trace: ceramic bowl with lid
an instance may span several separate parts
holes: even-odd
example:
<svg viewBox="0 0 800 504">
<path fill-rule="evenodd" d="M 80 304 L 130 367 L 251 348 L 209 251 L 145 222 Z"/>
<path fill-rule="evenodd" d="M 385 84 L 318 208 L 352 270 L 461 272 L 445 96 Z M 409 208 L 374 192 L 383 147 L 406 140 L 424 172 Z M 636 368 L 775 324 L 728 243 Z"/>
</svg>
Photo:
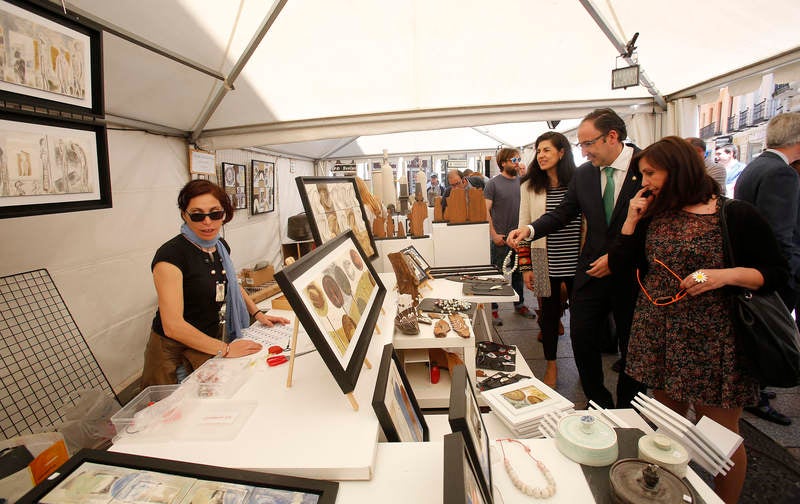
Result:
<svg viewBox="0 0 800 504">
<path fill-rule="evenodd" d="M 618 447 L 616 431 L 590 414 L 574 414 L 562 417 L 559 422 L 556 438 L 556 445 L 560 452 L 577 463 L 595 467 L 608 466 L 618 459 Z"/>
<path fill-rule="evenodd" d="M 686 448 L 676 441 L 665 435 L 656 433 L 643 436 L 638 440 L 638 457 L 642 459 L 656 464 L 663 468 L 667 469 L 674 473 L 681 478 L 685 477 L 690 457 Z"/>
<path fill-rule="evenodd" d="M 644 502 L 656 504 L 662 503 L 667 504 L 681 503 L 690 504 L 694 502 L 692 491 L 684 481 L 670 471 L 644 460 L 638 459 L 622 459 L 612 465 L 609 472 L 612 502 L 616 504 L 639 504 Z"/>
</svg>

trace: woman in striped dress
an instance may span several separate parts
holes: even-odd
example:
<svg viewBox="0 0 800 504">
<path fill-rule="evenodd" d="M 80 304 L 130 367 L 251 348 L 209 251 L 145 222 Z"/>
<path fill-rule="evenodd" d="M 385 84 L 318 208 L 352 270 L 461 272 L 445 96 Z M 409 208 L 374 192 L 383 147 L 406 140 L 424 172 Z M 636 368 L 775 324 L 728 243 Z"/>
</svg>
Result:
<svg viewBox="0 0 800 504">
<path fill-rule="evenodd" d="M 526 287 L 541 297 L 541 309 L 540 325 L 547 367 L 542 381 L 549 386 L 555 388 L 557 381 L 557 348 L 559 324 L 563 309 L 561 298 L 561 289 L 563 284 L 570 295 L 579 253 L 581 232 L 581 219 L 579 215 L 563 229 L 546 237 L 526 244 L 532 249 L 529 258 L 521 244 L 519 264 Z M 562 133 L 546 132 L 538 137 L 535 143 L 536 155 L 527 174 L 521 181 L 521 197 L 519 219 L 519 226 L 523 227 L 557 206 L 563 199 L 575 168 L 574 158 L 567 138 Z"/>
</svg>

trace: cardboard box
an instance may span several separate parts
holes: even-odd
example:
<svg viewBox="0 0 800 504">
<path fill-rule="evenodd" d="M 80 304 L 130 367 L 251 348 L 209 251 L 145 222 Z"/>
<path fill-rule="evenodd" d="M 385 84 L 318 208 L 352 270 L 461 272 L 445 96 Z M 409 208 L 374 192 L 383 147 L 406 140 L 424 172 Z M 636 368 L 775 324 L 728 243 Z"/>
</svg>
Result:
<svg viewBox="0 0 800 504">
<path fill-rule="evenodd" d="M 274 268 L 271 264 L 266 267 L 258 270 L 255 270 L 246 268 L 242 270 L 242 275 L 245 288 L 246 287 L 254 287 L 269 282 L 274 281 Z"/>
</svg>

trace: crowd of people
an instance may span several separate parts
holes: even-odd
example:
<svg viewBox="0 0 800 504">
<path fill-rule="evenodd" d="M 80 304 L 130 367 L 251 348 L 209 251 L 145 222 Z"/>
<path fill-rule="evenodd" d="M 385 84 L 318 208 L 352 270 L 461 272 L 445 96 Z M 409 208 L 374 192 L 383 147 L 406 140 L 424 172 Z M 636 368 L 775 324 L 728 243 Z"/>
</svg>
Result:
<svg viewBox="0 0 800 504">
<path fill-rule="evenodd" d="M 524 302 L 526 289 L 539 299 L 541 338 L 547 365 L 542 381 L 554 388 L 558 386 L 556 354 L 560 322 L 569 301 L 569 337 L 585 398 L 605 408 L 627 408 L 637 393 L 650 389 L 658 400 L 683 415 L 692 407 L 698 418 L 705 415 L 736 433 L 743 408 L 771 421 L 786 425 L 791 421 L 769 405 L 770 394 L 752 377 L 737 346 L 730 311 L 730 286 L 778 292 L 789 310 L 797 309 L 800 302 L 800 174 L 795 168 L 800 160 L 800 113 L 781 113 L 767 124 L 766 150 L 745 166 L 735 145 L 721 145 L 709 160 L 702 139 L 667 136 L 642 150 L 628 143 L 624 119 L 607 107 L 588 113 L 577 128 L 577 145 L 588 162 L 576 167 L 568 138 L 557 132 L 542 133 L 535 141 L 535 156 L 526 171 L 518 149 L 502 148 L 495 154 L 500 173 L 489 180 L 476 172 L 448 171 L 446 189 L 433 174 L 426 189 L 429 205 L 440 195 L 444 206 L 451 188 L 483 187 L 489 221 L 491 261 L 506 273 L 515 255 L 518 268 L 511 273 L 511 283 L 519 298 L 514 307 L 516 314 L 535 319 Z M 260 351 L 259 344 L 238 337 L 253 320 L 268 326 L 289 321 L 262 313 L 237 284 L 227 242 L 219 236 L 223 225 L 234 217 L 230 200 L 219 185 L 197 179 L 186 184 L 177 198 L 183 223 L 180 233 L 157 250 L 151 266 L 159 301 L 145 355 L 142 386 L 176 383 L 180 367 L 189 372 L 213 356 L 240 357 Z M 726 476 L 716 477 L 716 492 L 727 502 L 736 502 L 743 485 L 747 462 L 743 444 L 732 456 L 735 466 Z M 616 398 L 605 386 L 601 354 L 610 349 L 620 353 Z M 732 268 L 723 248 L 720 213 L 726 198 L 729 236 L 737 266 Z M 493 323 L 503 324 L 493 304 Z"/>
</svg>

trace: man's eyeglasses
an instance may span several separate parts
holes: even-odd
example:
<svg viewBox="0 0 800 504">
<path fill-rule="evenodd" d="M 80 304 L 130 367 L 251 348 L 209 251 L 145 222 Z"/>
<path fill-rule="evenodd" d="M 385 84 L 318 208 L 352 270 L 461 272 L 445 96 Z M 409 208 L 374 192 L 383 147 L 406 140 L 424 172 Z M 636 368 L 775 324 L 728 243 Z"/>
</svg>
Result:
<svg viewBox="0 0 800 504">
<path fill-rule="evenodd" d="M 651 303 L 657 306 L 667 306 L 680 300 L 686 296 L 686 289 L 682 289 L 672 296 L 663 296 L 652 298 L 641 282 L 639 269 L 637 269 L 636 276 L 637 276 L 637 280 L 642 291 Z M 683 279 L 661 261 L 654 258 L 654 262 L 662 266 L 670 273 L 681 282 Z"/>
<path fill-rule="evenodd" d="M 522 158 L 520 157 L 514 157 L 509 159 L 509 161 L 513 163 L 518 163 L 522 161 Z"/>
<path fill-rule="evenodd" d="M 225 210 L 218 210 L 207 213 L 187 213 L 191 221 L 196 222 L 200 222 L 204 221 L 206 217 L 210 218 L 212 220 L 220 220 L 224 218 L 225 214 Z"/>
<path fill-rule="evenodd" d="M 594 139 L 576 143 L 575 146 L 579 148 L 587 148 L 591 146 L 602 138 L 608 135 L 607 132 L 606 134 L 602 134 Z"/>
</svg>

